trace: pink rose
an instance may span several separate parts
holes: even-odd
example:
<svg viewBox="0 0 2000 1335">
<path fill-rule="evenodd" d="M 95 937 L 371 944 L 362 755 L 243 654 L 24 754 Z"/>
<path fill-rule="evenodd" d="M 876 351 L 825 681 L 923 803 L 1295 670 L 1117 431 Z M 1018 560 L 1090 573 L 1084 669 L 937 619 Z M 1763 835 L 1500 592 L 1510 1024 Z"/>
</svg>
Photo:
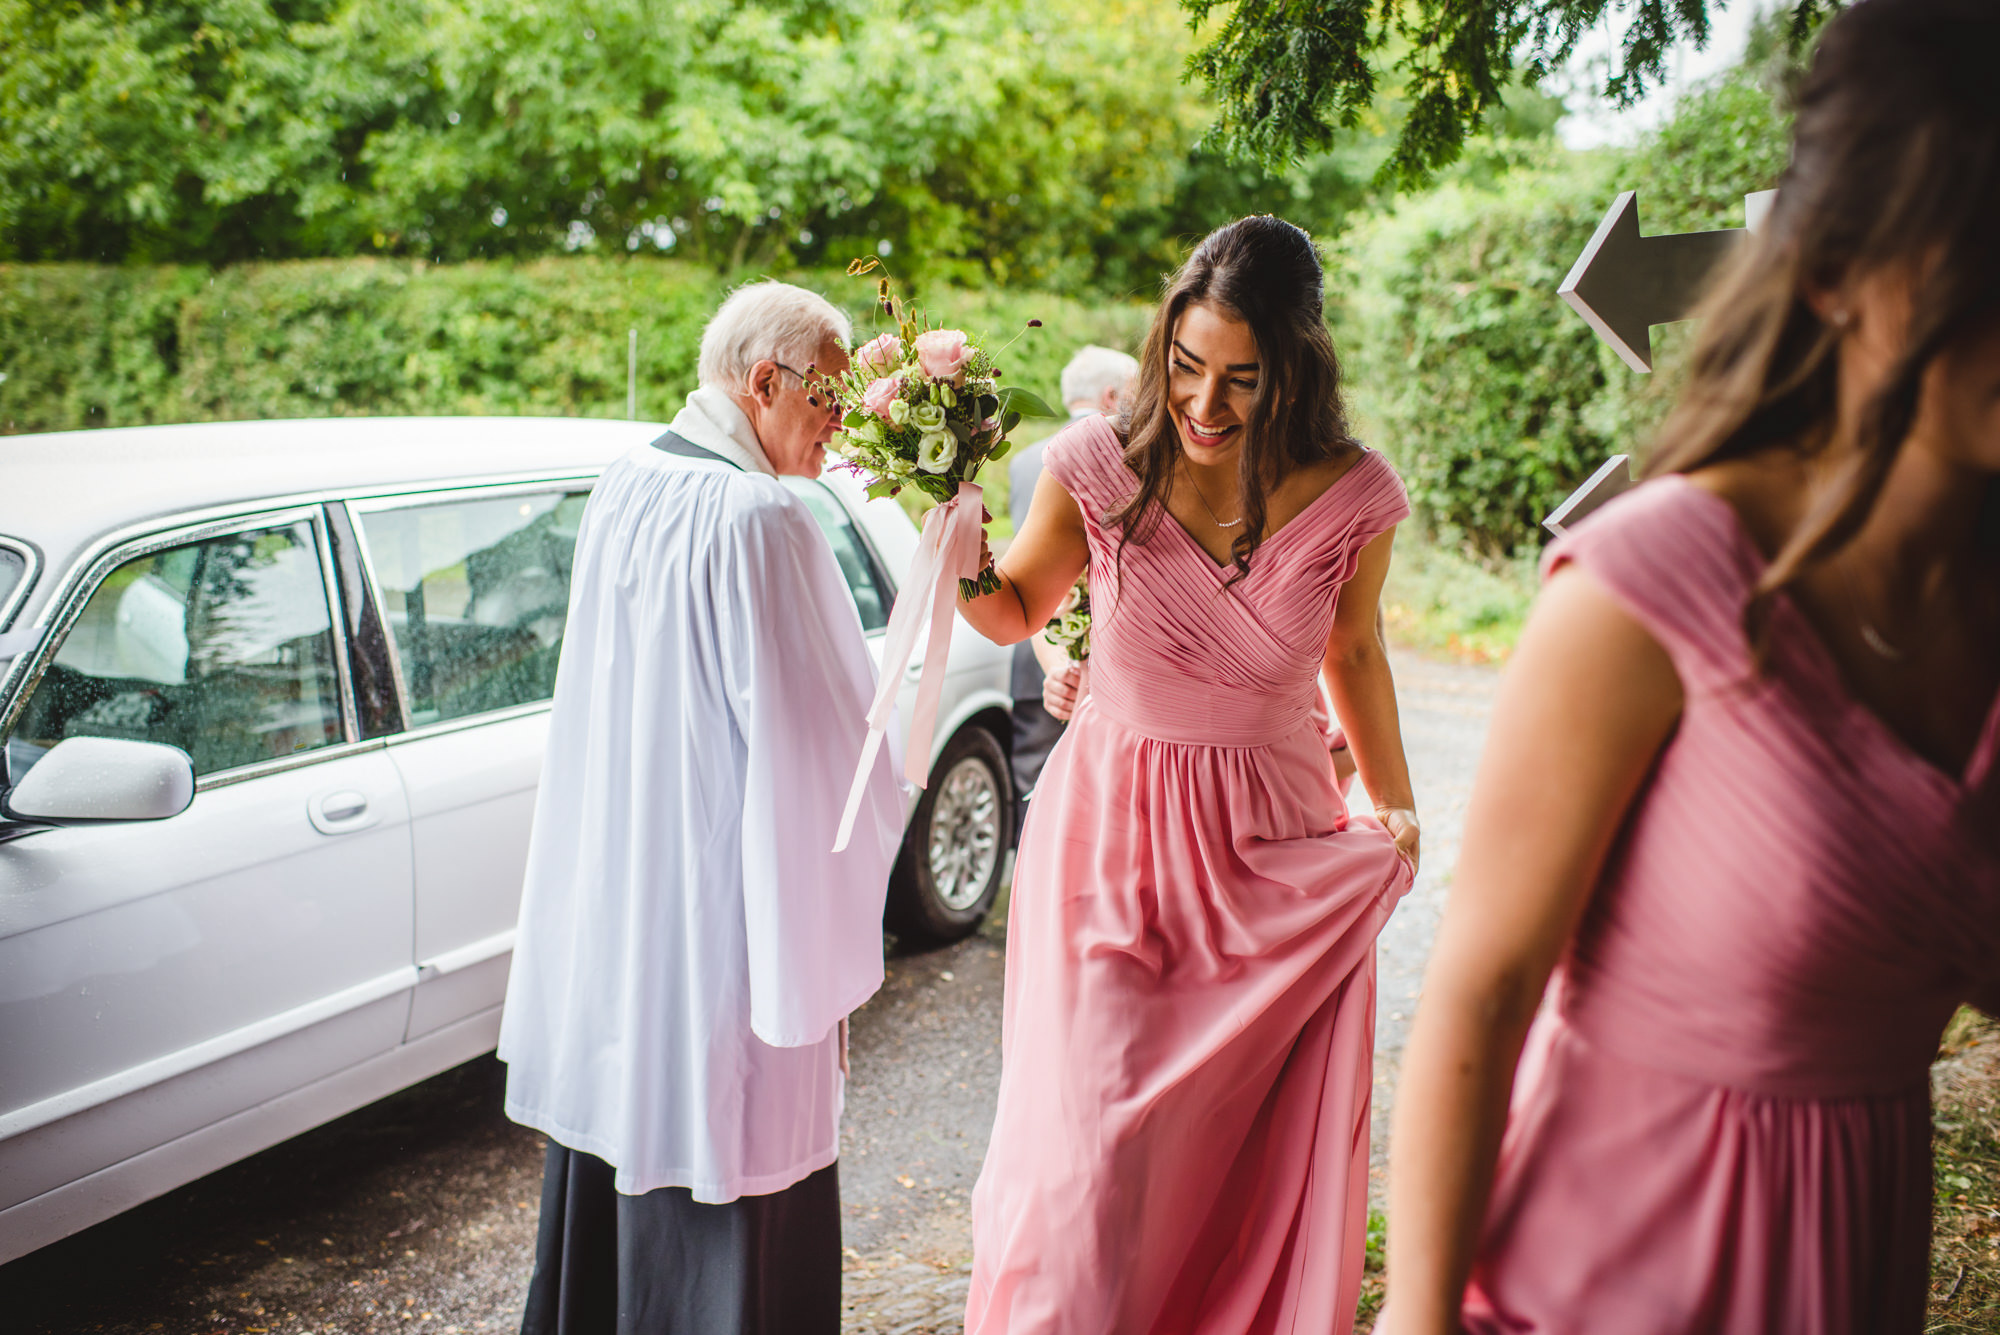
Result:
<svg viewBox="0 0 2000 1335">
<path fill-rule="evenodd" d="M 925 375 L 935 380 L 949 381 L 956 385 L 962 380 L 964 367 L 972 352 L 964 331 L 941 329 L 924 332 L 916 337 L 914 344 L 920 366 Z"/>
<path fill-rule="evenodd" d="M 898 398 L 903 384 L 899 377 L 881 377 L 870 383 L 864 393 L 863 407 L 884 420 L 890 420 L 890 405 Z"/>
<path fill-rule="evenodd" d="M 894 333 L 884 333 L 862 346 L 854 355 L 854 364 L 859 368 L 877 375 L 884 375 L 895 368 L 903 353 L 902 341 Z"/>
</svg>

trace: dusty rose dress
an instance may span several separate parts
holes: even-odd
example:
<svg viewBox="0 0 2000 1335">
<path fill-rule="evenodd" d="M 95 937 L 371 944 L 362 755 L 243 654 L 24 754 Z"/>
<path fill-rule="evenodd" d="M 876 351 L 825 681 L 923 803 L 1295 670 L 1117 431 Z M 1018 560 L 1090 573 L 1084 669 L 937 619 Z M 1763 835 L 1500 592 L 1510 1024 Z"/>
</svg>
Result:
<svg viewBox="0 0 2000 1335">
<path fill-rule="evenodd" d="M 1772 675 L 1755 680 L 1740 615 L 1764 564 L 1727 502 L 1676 476 L 1644 485 L 1583 523 L 1548 555 L 1590 571 L 1669 653 L 1685 688 L 1686 712 L 1633 810 L 1522 1061 L 1488 1221 L 1463 1315 L 1469 1332 L 1833 1334 L 1920 1331 L 1926 1299 L 1932 1180 L 1927 1070 L 1943 1027 L 1961 1001 L 2000 1002 L 2000 808 L 1992 776 L 1996 720 L 1992 716 L 1964 775 L 1946 774 L 1917 756 L 1851 696 L 1808 622 L 1786 601 L 1774 613 Z"/>
<path fill-rule="evenodd" d="M 1093 418 L 1068 429 L 1048 446 L 1045 465 L 1082 508 L 1089 531 L 1093 612 L 1093 690 L 1049 760 L 1023 835 L 1010 910 L 1002 1078 L 996 1124 L 973 1204 L 974 1268 L 967 1318 L 968 1335 L 1216 1335 L 1349 1329 L 1362 1267 L 1374 1000 L 1374 939 L 1411 877 L 1380 825 L 1347 816 L 1312 709 L 1336 600 L 1364 544 L 1408 513 L 1402 485 L 1381 455 L 1368 453 L 1311 506 L 1267 540 L 1237 585 L 1170 517 L 1115 563 L 1116 534 L 1102 519 L 1134 486 L 1110 426 Z"/>
</svg>

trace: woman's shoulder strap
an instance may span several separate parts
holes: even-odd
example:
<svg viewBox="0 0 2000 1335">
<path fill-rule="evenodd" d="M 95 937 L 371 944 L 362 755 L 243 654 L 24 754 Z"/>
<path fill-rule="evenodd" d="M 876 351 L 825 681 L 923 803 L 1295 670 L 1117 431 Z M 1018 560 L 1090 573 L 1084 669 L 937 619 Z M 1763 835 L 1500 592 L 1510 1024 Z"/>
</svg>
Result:
<svg viewBox="0 0 2000 1335">
<path fill-rule="evenodd" d="M 1044 452 L 1044 466 L 1089 515 L 1112 508 L 1131 490 L 1131 476 L 1123 461 L 1123 444 L 1108 418 L 1095 414 L 1072 422 L 1049 441 Z"/>
<path fill-rule="evenodd" d="M 1737 683 L 1751 670 L 1750 648 L 1743 626 L 1744 609 L 1756 585 L 1762 560 L 1728 501 L 1677 474 L 1644 483 L 1603 507 L 1553 543 L 1542 557 L 1544 578 L 1571 562 L 1590 572 L 1661 645 L 1690 689 Z"/>
<path fill-rule="evenodd" d="M 1357 529 L 1365 543 L 1409 517 L 1411 509 L 1405 485 L 1393 466 L 1379 450 L 1364 449 L 1362 455 L 1351 467 L 1352 477 L 1344 477 L 1336 484 L 1349 487 L 1349 505 L 1357 520 Z"/>
</svg>

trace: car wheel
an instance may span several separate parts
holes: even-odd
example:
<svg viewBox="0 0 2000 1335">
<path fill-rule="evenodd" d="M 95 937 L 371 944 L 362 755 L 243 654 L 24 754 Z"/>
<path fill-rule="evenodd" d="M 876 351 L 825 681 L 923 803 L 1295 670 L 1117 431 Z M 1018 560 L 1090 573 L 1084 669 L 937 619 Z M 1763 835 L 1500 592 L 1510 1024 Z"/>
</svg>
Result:
<svg viewBox="0 0 2000 1335">
<path fill-rule="evenodd" d="M 903 939 L 928 944 L 945 944 L 967 936 L 979 925 L 997 894 L 1012 833 L 1014 804 L 1008 760 L 1000 743 L 984 728 L 967 727 L 954 736 L 933 768 L 928 785 L 913 813 L 890 882 L 884 924 Z"/>
</svg>

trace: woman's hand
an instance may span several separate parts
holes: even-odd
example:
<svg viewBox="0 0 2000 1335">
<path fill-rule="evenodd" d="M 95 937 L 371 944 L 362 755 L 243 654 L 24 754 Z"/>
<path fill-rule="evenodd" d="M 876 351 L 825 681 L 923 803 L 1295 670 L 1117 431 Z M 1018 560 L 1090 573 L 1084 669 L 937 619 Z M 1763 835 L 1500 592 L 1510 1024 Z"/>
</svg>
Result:
<svg viewBox="0 0 2000 1335">
<path fill-rule="evenodd" d="M 1043 706 L 1054 719 L 1068 721 L 1076 707 L 1089 693 L 1089 659 L 1072 662 L 1045 677 Z"/>
<path fill-rule="evenodd" d="M 1394 839 L 1397 851 L 1408 863 L 1414 876 L 1419 866 L 1420 848 L 1420 823 L 1415 810 L 1404 807 L 1377 807 L 1376 816 Z"/>
<path fill-rule="evenodd" d="M 957 602 L 959 616 L 996 644 L 1014 644 L 1041 632 L 1088 562 L 1088 539 L 1081 510 L 1052 474 L 1045 471 L 1039 480 L 1030 510 L 1021 529 L 1009 543 L 1002 564 L 995 567 L 1001 585 L 998 592 Z M 991 553 L 982 531 L 982 560 Z"/>
</svg>

